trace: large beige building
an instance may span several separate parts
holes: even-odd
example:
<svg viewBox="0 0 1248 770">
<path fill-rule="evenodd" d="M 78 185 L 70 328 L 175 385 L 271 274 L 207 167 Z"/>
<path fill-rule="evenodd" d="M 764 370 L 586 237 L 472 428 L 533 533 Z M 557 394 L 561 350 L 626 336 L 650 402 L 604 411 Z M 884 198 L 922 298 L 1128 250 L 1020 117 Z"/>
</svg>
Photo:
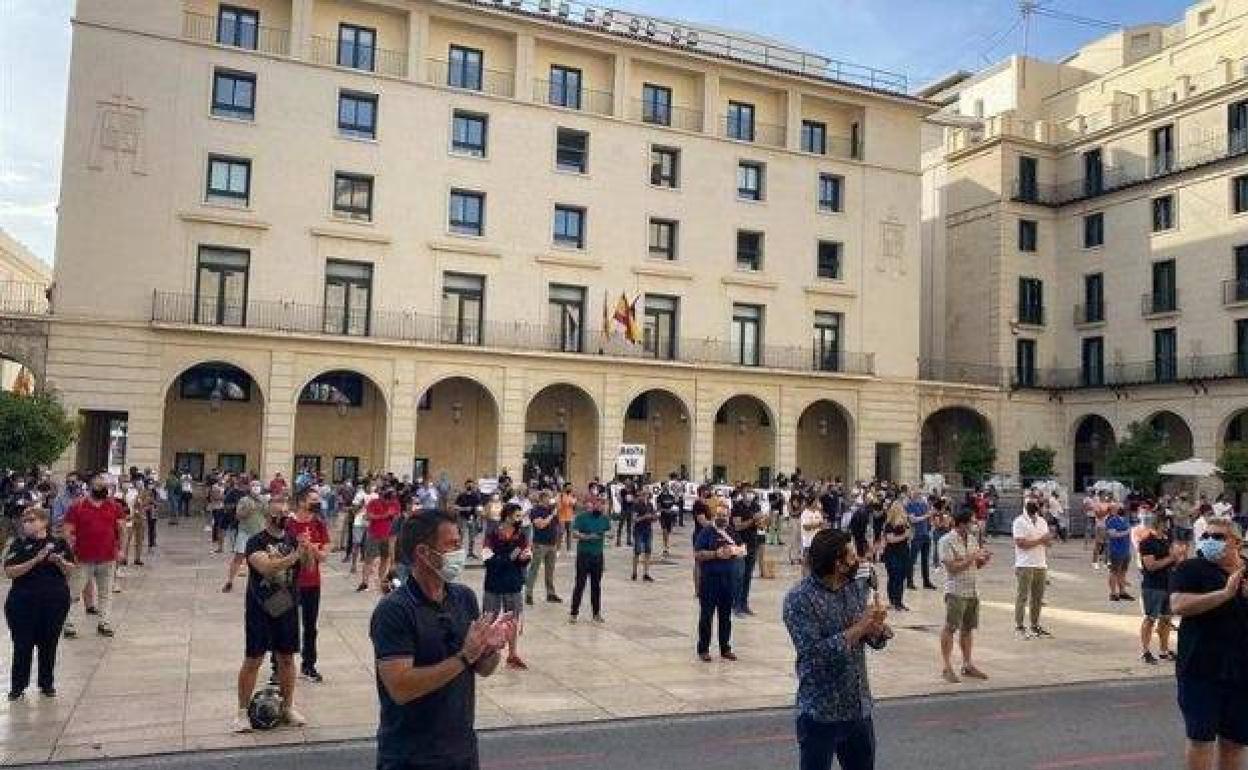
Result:
<svg viewBox="0 0 1248 770">
<path fill-rule="evenodd" d="M 0 335 L 6 332 L 4 315 L 25 316 L 46 314 L 48 309 L 47 292 L 53 275 L 50 267 L 32 253 L 19 241 L 0 228 Z M 24 364 L 24 357 L 20 358 L 0 349 L 0 390 L 26 390 L 33 385 L 32 371 Z"/>
<path fill-rule="evenodd" d="M 1016 55 L 978 74 L 958 74 L 919 92 L 943 106 L 924 130 L 922 376 L 1001 386 L 1029 440 L 1060 449 L 1058 471 L 1077 486 L 1105 473 L 1105 450 L 1136 420 L 1166 431 L 1177 453 L 1215 459 L 1226 442 L 1248 439 L 1248 113 L 1248 1 L 1209 0 L 1192 5 L 1178 23 L 1130 27 L 1105 36 L 1056 63 Z"/>
<path fill-rule="evenodd" d="M 932 103 L 909 95 L 904 78 L 743 35 L 548 0 L 234 0 L 80 0 L 75 11 L 54 297 L 44 357 L 47 381 L 84 420 L 84 432 L 62 466 L 230 467 L 272 473 L 312 465 L 333 476 L 371 469 L 451 474 L 455 481 L 529 463 L 562 468 L 575 482 L 612 474 L 620 443 L 646 443 L 648 470 L 745 480 L 800 468 L 807 476 L 917 475 L 921 424 L 946 398 L 919 394 L 920 131 Z M 631 306 L 634 341 L 612 317 Z"/>
</svg>

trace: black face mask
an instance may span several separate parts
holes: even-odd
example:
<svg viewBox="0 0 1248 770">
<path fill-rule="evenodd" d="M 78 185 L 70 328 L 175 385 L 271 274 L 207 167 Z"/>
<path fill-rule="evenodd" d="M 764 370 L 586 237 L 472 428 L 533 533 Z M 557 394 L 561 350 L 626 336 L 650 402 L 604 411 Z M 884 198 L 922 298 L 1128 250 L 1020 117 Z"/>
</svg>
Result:
<svg viewBox="0 0 1248 770">
<path fill-rule="evenodd" d="M 593 516 L 598 517 L 602 516 L 602 511 L 599 509 L 593 509 L 591 512 Z"/>
<path fill-rule="evenodd" d="M 91 492 L 91 496 L 96 499 L 101 500 L 107 498 L 108 494 L 107 488 L 101 487 L 92 487 Z"/>
</svg>

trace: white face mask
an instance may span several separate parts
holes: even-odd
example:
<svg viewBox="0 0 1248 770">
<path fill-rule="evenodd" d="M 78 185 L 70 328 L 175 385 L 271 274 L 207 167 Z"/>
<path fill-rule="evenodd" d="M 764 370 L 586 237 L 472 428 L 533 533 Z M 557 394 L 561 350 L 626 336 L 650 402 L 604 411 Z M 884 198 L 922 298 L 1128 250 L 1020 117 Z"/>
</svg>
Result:
<svg viewBox="0 0 1248 770">
<path fill-rule="evenodd" d="M 440 554 L 442 562 L 442 566 L 437 570 L 439 574 L 446 583 L 452 583 L 457 581 L 463 572 L 467 556 L 465 549 L 461 548 L 454 551 Z"/>
</svg>

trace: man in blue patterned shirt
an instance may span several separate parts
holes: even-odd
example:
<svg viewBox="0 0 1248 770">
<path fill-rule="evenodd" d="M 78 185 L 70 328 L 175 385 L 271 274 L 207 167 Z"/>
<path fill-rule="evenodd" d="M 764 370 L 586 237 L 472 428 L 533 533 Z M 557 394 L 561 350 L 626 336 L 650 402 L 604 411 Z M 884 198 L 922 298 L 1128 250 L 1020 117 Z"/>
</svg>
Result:
<svg viewBox="0 0 1248 770">
<path fill-rule="evenodd" d="M 815 536 L 808 553 L 809 575 L 792 588 L 784 600 L 783 617 L 796 651 L 796 671 L 798 678 L 796 733 L 799 745 L 801 770 L 830 770 L 835 756 L 843 770 L 873 770 L 875 742 L 872 718 L 873 704 L 868 681 L 864 645 L 881 650 L 893 633 L 886 624 L 886 610 L 877 602 L 867 607 L 867 588 L 854 579 L 860 562 L 848 532 L 826 529 Z"/>
</svg>

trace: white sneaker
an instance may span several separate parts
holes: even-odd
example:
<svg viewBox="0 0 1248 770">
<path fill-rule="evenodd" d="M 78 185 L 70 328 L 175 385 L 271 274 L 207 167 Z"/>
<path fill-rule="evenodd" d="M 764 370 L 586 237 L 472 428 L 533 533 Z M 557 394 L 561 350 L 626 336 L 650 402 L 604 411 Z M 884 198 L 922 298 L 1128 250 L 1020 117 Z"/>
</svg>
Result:
<svg viewBox="0 0 1248 770">
<path fill-rule="evenodd" d="M 128 571 L 126 567 L 122 566 L 118 566 L 116 569 L 116 578 L 124 578 L 128 576 Z"/>
<path fill-rule="evenodd" d="M 1095 562 L 1091 565 L 1094 571 L 1098 571 L 1101 569 L 1101 565 L 1099 562 Z"/>
<path fill-rule="evenodd" d="M 235 717 L 232 721 L 230 727 L 230 731 L 237 734 L 248 733 L 253 729 L 246 709 L 239 709 Z"/>
<path fill-rule="evenodd" d="M 306 718 L 296 709 L 292 706 L 288 706 L 282 709 L 281 720 L 282 724 L 295 727 L 301 727 L 306 725 Z"/>
</svg>

